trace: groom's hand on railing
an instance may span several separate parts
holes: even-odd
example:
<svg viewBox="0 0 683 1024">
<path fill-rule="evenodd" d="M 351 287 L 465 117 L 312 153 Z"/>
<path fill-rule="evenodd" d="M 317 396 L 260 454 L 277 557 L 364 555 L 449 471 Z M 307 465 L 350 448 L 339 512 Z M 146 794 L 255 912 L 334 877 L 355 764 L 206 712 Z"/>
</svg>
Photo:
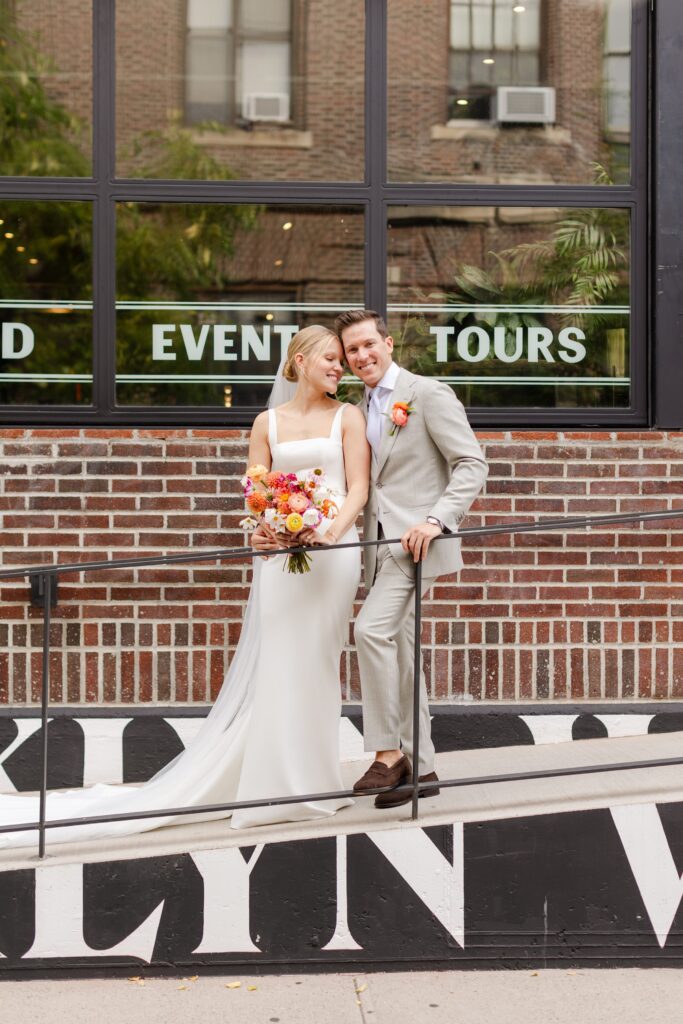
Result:
<svg viewBox="0 0 683 1024">
<path fill-rule="evenodd" d="M 436 537 L 441 535 L 443 531 L 440 527 L 431 523 L 425 522 L 416 525 L 408 529 L 401 538 L 401 542 L 403 550 L 412 554 L 415 564 L 426 557 L 431 541 Z"/>
</svg>

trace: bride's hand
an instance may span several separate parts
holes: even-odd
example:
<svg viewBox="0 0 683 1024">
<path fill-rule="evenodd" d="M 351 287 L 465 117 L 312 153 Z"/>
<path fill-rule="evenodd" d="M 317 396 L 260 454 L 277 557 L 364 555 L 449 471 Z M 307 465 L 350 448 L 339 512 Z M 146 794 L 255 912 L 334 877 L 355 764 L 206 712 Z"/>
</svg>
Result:
<svg viewBox="0 0 683 1024">
<path fill-rule="evenodd" d="M 275 532 L 264 523 L 260 523 L 251 536 L 251 545 L 253 549 L 261 554 L 263 558 L 267 560 L 268 556 L 265 552 L 279 549 L 283 546 Z"/>
</svg>

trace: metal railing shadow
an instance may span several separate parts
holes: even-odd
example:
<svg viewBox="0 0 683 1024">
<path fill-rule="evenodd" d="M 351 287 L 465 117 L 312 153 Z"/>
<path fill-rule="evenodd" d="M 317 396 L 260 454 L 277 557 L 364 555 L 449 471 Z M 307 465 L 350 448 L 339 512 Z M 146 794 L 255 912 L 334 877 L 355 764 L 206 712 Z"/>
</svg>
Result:
<svg viewBox="0 0 683 1024">
<path fill-rule="evenodd" d="M 210 813 L 358 796 L 352 789 L 185 807 L 155 809 L 133 812 L 46 820 L 48 764 L 49 672 L 51 601 L 53 582 L 64 574 L 207 561 L 234 561 L 261 557 L 251 547 L 208 550 L 198 553 L 34 566 L 0 570 L 0 579 L 37 578 L 39 591 L 44 600 L 41 675 L 41 778 L 38 822 L 0 824 L 0 833 L 38 830 L 38 850 L 40 859 L 45 856 L 46 834 L 48 829 L 130 820 Z M 432 544 L 506 534 L 539 533 L 662 520 L 683 519 L 683 509 L 638 513 L 628 513 L 589 517 L 566 518 L 468 528 L 434 538 Z M 438 786 L 445 788 L 608 772 L 628 769 L 660 767 L 683 764 L 682 757 L 655 759 L 440 780 Z M 394 792 L 411 793 L 411 819 L 418 820 L 419 790 L 434 787 L 434 781 L 420 783 L 419 778 L 419 724 L 422 597 L 422 562 L 415 563 L 415 620 L 413 698 L 413 760 L 411 781 L 395 788 Z M 400 544 L 400 538 L 368 540 L 317 547 L 316 553 L 341 549 Z M 387 786 L 363 791 L 364 797 L 388 792 Z M 291 554 L 302 549 L 285 548 L 268 554 Z"/>
</svg>

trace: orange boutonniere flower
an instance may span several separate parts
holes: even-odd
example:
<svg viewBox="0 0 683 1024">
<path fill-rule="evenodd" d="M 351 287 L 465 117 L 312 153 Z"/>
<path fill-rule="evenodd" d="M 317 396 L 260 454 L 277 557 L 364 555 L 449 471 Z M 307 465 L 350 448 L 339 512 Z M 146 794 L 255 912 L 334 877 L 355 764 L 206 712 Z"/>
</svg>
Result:
<svg viewBox="0 0 683 1024">
<path fill-rule="evenodd" d="M 394 435 L 398 429 L 403 427 L 407 424 L 409 416 L 414 410 L 413 406 L 406 402 L 395 402 L 390 413 L 386 414 L 391 420 L 393 425 L 390 432 L 390 436 Z"/>
</svg>

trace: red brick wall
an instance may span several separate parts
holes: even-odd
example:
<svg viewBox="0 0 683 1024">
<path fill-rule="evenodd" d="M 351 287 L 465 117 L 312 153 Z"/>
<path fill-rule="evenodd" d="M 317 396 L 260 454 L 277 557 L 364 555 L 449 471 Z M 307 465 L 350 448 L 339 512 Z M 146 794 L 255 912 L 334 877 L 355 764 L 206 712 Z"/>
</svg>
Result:
<svg viewBox="0 0 683 1024">
<path fill-rule="evenodd" d="M 445 578 L 424 603 L 424 640 L 432 698 L 517 699 L 682 698 L 683 686 L 683 525 L 675 520 L 641 526 L 492 538 L 464 545 L 466 567 L 458 580 Z M 245 431 L 12 429 L 0 432 L 0 515 L 4 566 L 151 555 L 241 544 L 239 479 L 247 452 Z M 52 627 L 51 698 L 56 702 L 203 702 L 214 698 L 239 635 L 242 608 L 248 592 L 247 564 L 207 564 L 102 572 L 63 578 Z M 683 433 L 513 431 L 479 433 L 490 462 L 489 484 L 465 525 L 678 507 L 683 485 Z M 26 583 L 0 583 L 0 702 L 18 704 L 38 701 L 42 612 L 29 606 Z M 355 659 L 350 646 L 343 658 L 344 697 L 359 698 Z"/>
</svg>

